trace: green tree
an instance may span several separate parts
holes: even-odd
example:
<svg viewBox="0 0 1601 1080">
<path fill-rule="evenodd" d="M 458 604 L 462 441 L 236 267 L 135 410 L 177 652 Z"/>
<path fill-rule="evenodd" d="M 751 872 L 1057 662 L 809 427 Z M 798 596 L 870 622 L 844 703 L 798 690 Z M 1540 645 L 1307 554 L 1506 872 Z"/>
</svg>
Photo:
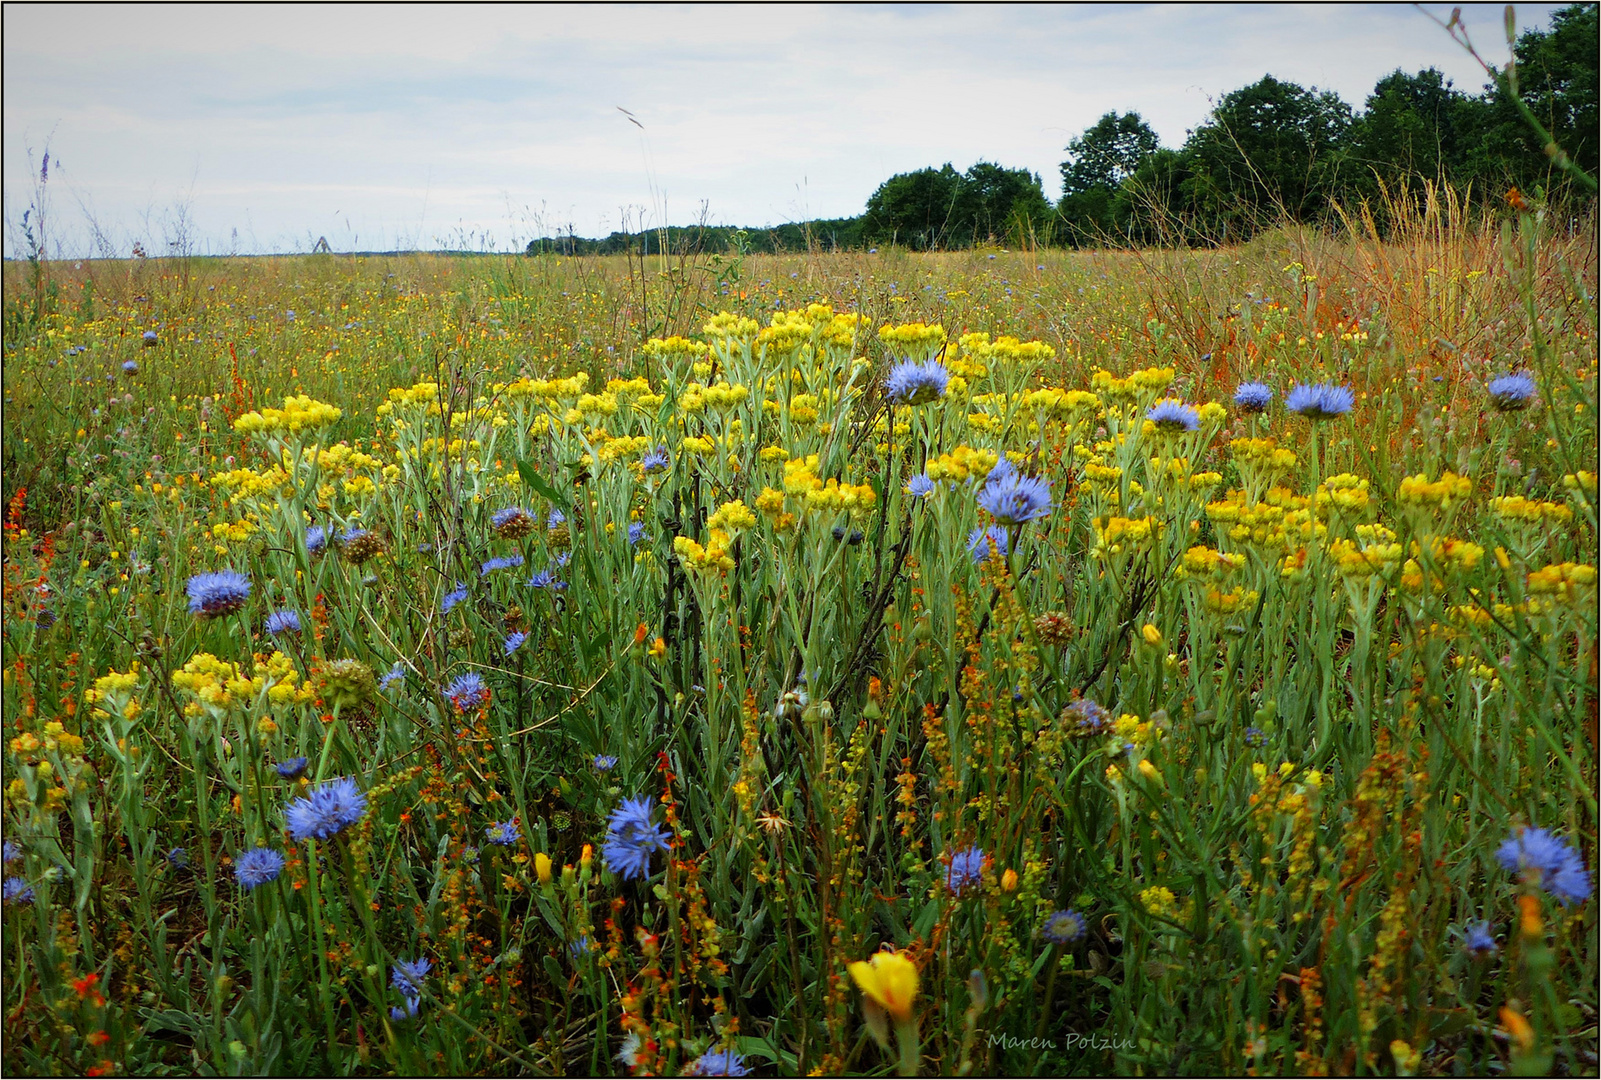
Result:
<svg viewBox="0 0 1601 1080">
<path fill-rule="evenodd" d="M 880 185 L 867 202 L 863 234 L 869 242 L 896 242 L 915 249 L 928 250 L 947 245 L 956 219 L 962 176 L 947 162 L 942 168 L 926 168 L 908 173 L 896 174 Z"/>
<path fill-rule="evenodd" d="M 1010 169 L 988 162 L 979 162 L 960 174 L 949 163 L 893 176 L 882 184 L 868 200 L 861 235 L 868 242 L 896 242 L 921 251 L 966 246 L 991 239 L 1019 243 L 1044 236 L 1049 227 L 1050 205 L 1044 195 L 1040 178 L 1026 169 Z"/>
<path fill-rule="evenodd" d="M 1008 169 L 996 164 L 982 161 L 974 164 L 963 174 L 958 196 L 958 212 L 956 222 L 956 242 L 969 245 L 986 241 L 1003 241 L 1020 246 L 1045 231 L 1052 207 L 1044 195 L 1040 176 L 1025 169 Z"/>
<path fill-rule="evenodd" d="M 1114 208 L 1119 187 L 1158 149 L 1158 137 L 1136 112 L 1120 114 L 1114 111 L 1106 114 L 1065 148 L 1069 156 L 1061 165 L 1062 196 L 1057 209 L 1069 243 L 1082 245 L 1117 231 Z"/>
<path fill-rule="evenodd" d="M 1429 68 L 1411 76 L 1399 70 L 1381 79 L 1367 99 L 1364 110 L 1352 126 L 1347 178 L 1355 191 L 1369 195 L 1380 181 L 1392 189 L 1404 179 L 1459 179 L 1482 105 L 1454 87 L 1437 69 Z"/>
</svg>

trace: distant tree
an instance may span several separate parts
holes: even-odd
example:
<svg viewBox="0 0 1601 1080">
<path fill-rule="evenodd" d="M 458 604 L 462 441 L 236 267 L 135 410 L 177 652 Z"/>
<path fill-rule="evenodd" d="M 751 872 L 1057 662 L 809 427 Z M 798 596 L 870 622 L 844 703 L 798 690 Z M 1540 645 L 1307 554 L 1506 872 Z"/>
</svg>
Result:
<svg viewBox="0 0 1601 1080">
<path fill-rule="evenodd" d="M 868 200 L 860 236 L 867 242 L 895 242 L 921 251 L 965 246 L 991 239 L 1019 243 L 1034 237 L 1042 238 L 1049 226 L 1050 207 L 1037 174 L 980 161 L 961 174 L 948 163 L 937 169 L 932 167 L 896 175 L 882 183 Z"/>
<path fill-rule="evenodd" d="M 1336 95 L 1266 76 L 1258 82 L 1224 96 L 1208 119 L 1192 133 L 1184 148 L 1193 174 L 1187 182 L 1188 205 L 1223 239 L 1236 240 L 1285 215 L 1301 221 L 1321 217 L 1335 188 L 1352 122 L 1352 109 Z"/>
<path fill-rule="evenodd" d="M 994 163 L 979 161 L 963 173 L 959 189 L 954 237 L 957 243 L 969 245 L 986 241 L 1001 241 L 1021 245 L 1045 230 L 1052 208 L 1044 194 L 1040 177 L 1026 169 L 1008 169 Z"/>
<path fill-rule="evenodd" d="M 1110 111 L 1066 147 L 1068 159 L 1061 164 L 1062 196 L 1057 208 L 1068 242 L 1078 245 L 1090 242 L 1115 230 L 1114 205 L 1118 189 L 1158 148 L 1158 136 L 1137 113 L 1118 114 Z"/>
<path fill-rule="evenodd" d="M 1459 178 L 1482 106 L 1456 88 L 1437 69 L 1429 68 L 1411 76 L 1398 70 L 1382 78 L 1367 99 L 1364 110 L 1352 127 L 1346 179 L 1355 193 L 1370 194 L 1380 182 L 1393 189 L 1404 179 L 1437 180 Z"/>
<path fill-rule="evenodd" d="M 956 223 L 962 176 L 949 164 L 937 169 L 932 167 L 895 175 L 883 182 L 867 201 L 863 236 L 870 242 L 896 242 L 915 249 L 926 250 L 946 246 Z"/>
</svg>

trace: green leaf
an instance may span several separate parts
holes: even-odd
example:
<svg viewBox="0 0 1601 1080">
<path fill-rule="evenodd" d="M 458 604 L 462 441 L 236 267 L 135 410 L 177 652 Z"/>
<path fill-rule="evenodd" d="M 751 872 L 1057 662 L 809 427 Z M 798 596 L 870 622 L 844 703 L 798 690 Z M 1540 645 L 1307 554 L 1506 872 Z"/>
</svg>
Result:
<svg viewBox="0 0 1601 1080">
<path fill-rule="evenodd" d="M 540 475 L 530 461 L 518 461 L 517 470 L 524 483 L 537 493 L 564 510 L 570 509 L 570 504 L 563 494 Z"/>
</svg>

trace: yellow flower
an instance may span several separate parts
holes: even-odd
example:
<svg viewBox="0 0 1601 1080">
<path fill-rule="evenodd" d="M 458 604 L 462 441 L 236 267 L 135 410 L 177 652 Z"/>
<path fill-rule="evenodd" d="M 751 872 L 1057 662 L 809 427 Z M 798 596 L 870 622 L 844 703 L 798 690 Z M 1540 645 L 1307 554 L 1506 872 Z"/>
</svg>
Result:
<svg viewBox="0 0 1601 1080">
<path fill-rule="evenodd" d="M 540 852 L 535 854 L 534 861 L 536 873 L 539 883 L 543 886 L 551 883 L 552 873 L 552 862 L 547 854 Z"/>
<path fill-rule="evenodd" d="M 901 952 L 882 951 L 873 955 L 869 962 L 858 961 L 848 965 L 848 971 L 862 992 L 898 1022 L 905 1021 L 910 1017 L 917 992 L 919 976 L 917 966 Z"/>
</svg>

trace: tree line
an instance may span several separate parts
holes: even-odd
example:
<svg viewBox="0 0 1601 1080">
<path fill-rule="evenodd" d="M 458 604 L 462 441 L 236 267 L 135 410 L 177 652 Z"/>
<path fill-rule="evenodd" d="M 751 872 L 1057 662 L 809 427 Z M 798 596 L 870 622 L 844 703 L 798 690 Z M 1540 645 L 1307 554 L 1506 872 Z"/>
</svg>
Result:
<svg viewBox="0 0 1601 1080">
<path fill-rule="evenodd" d="M 1396 193 L 1425 181 L 1445 184 L 1478 201 L 1503 198 L 1509 190 L 1542 191 L 1553 201 L 1586 196 L 1552 160 L 1557 147 L 1592 178 L 1598 172 L 1601 126 L 1598 110 L 1598 4 L 1581 2 L 1555 12 L 1549 29 L 1524 31 L 1514 45 L 1519 100 L 1550 134 L 1553 147 L 1540 140 L 1505 87 L 1494 83 L 1473 94 L 1457 88 L 1435 68 L 1380 78 L 1359 112 L 1336 94 L 1268 76 L 1225 95 L 1177 149 L 1164 146 L 1138 112 L 1109 112 L 1065 147 L 1059 198 L 1052 204 L 1037 173 L 982 161 L 959 173 L 950 163 L 894 175 L 877 187 L 861 216 L 751 230 L 714 227 L 677 228 L 642 234 L 614 233 L 602 241 L 566 237 L 531 241 L 528 252 L 563 250 L 576 254 L 640 251 L 641 244 L 760 251 L 860 248 L 889 243 L 917 250 L 944 250 L 985 243 L 1066 245 L 1236 242 L 1280 221 L 1327 222 L 1336 203 L 1367 202 L 1380 220 Z"/>
</svg>

